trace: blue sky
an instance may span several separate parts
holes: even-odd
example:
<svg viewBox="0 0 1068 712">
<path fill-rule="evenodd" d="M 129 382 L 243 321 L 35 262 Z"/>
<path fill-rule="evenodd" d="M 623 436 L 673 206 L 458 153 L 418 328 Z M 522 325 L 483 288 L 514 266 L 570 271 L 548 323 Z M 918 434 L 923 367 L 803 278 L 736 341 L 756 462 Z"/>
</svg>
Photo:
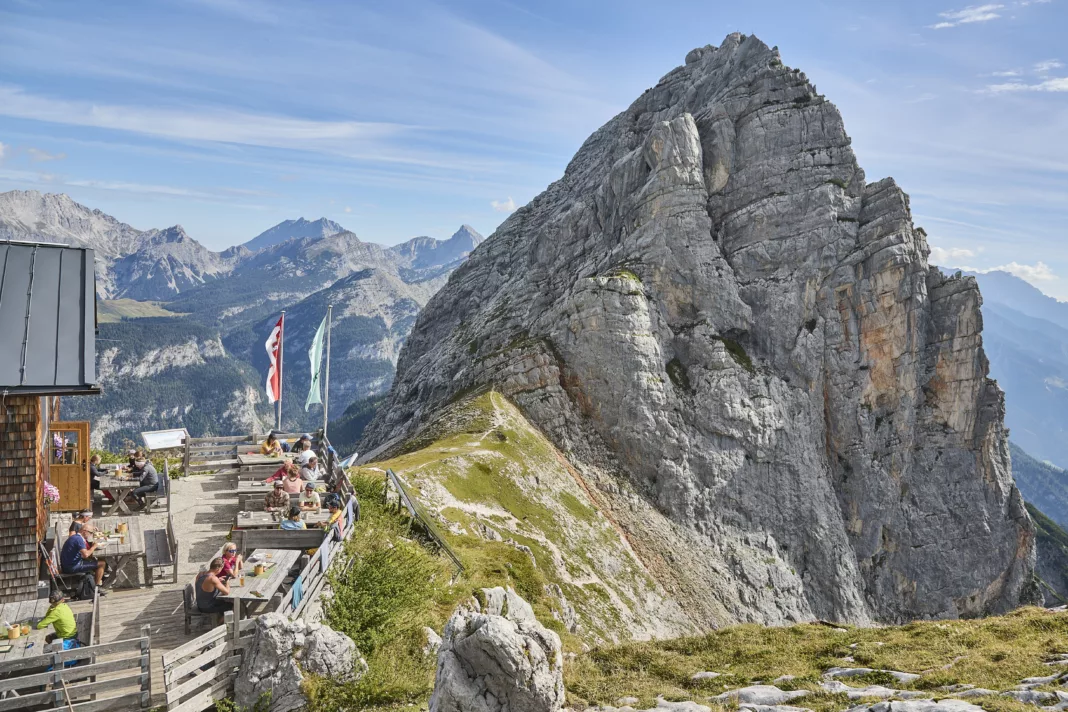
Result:
<svg viewBox="0 0 1068 712">
<path fill-rule="evenodd" d="M 940 264 L 978 269 L 1007 267 L 1059 299 L 1068 296 L 1068 0 L 1026 0 L 971 4 L 947 2 L 657 2 L 555 0 L 433 3 L 416 0 L 377 3 L 240 0 L 69 1 L 0 0 L 0 191 L 17 188 L 62 192 L 142 229 L 181 223 L 191 235 L 215 250 L 244 241 L 285 218 L 329 216 L 365 239 L 390 244 L 422 233 L 444 238 L 465 221 L 488 235 L 514 205 L 522 205 L 558 177 L 583 140 L 702 44 L 718 44 L 731 30 L 752 33 L 780 48 L 785 64 L 800 68 L 840 109 L 869 181 L 891 174 L 910 193 L 916 222 L 926 228 Z"/>
</svg>

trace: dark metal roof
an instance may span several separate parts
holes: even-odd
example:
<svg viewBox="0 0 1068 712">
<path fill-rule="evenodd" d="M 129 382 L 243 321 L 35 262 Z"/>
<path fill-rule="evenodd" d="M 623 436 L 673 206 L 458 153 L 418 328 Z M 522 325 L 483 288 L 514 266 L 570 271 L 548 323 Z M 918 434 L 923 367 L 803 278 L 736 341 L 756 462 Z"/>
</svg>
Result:
<svg viewBox="0 0 1068 712">
<path fill-rule="evenodd" d="M 94 250 L 51 243 L 0 241 L 0 390 L 15 393 L 59 394 L 97 392 L 95 368 L 95 334 L 96 322 Z"/>
</svg>

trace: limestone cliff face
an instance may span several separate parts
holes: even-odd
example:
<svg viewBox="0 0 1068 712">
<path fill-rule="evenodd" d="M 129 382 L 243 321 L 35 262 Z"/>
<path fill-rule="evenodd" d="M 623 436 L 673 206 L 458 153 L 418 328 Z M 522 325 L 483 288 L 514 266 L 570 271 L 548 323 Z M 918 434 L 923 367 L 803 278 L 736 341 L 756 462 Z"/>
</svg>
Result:
<svg viewBox="0 0 1068 712">
<path fill-rule="evenodd" d="M 402 353 L 390 400 L 368 432 L 364 446 L 389 446 L 464 392 L 489 384 L 508 396 L 569 456 L 601 505 L 627 533 L 640 558 L 701 626 L 742 619 L 776 623 L 816 617 L 858 622 L 973 615 L 1007 610 L 1033 597 L 1034 530 L 1011 476 L 1002 395 L 988 375 L 981 343 L 980 295 L 973 279 L 948 279 L 928 266 L 925 233 L 912 225 L 907 196 L 891 179 L 866 183 L 837 110 L 758 38 L 733 34 L 719 47 L 703 47 L 587 140 L 558 181 L 510 218 L 460 267 L 422 313 Z"/>
</svg>

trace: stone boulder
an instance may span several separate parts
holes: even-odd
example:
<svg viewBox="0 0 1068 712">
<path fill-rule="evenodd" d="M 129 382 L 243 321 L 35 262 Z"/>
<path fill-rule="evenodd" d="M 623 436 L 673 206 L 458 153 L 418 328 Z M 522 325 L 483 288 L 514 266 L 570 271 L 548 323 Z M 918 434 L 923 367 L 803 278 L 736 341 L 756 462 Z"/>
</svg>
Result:
<svg viewBox="0 0 1068 712">
<path fill-rule="evenodd" d="M 852 708 L 846 712 L 983 712 L 983 708 L 961 700 L 951 699 L 946 699 L 938 701 L 928 699 L 926 700 L 900 701 L 885 701 L 871 705 L 860 706 Z"/>
<path fill-rule="evenodd" d="M 341 681 L 358 680 L 366 670 L 366 663 L 360 655 L 354 642 L 345 635 L 319 623 L 307 623 L 301 620 L 291 621 L 281 614 L 269 613 L 256 619 L 256 629 L 252 643 L 246 650 L 235 684 L 235 702 L 241 708 L 253 708 L 265 693 L 270 693 L 270 712 L 287 712 L 304 708 L 307 702 L 300 687 L 307 672 Z"/>
<path fill-rule="evenodd" d="M 481 600 L 459 608 L 447 622 L 438 654 L 435 686 L 430 702 L 430 712 L 556 712 L 564 703 L 563 660 L 559 637 L 537 621 L 529 604 L 512 590 L 499 588 L 482 590 Z"/>
<path fill-rule="evenodd" d="M 805 690 L 785 691 L 775 686 L 769 685 L 752 685 L 726 692 L 711 699 L 724 704 L 735 701 L 739 707 L 762 706 L 776 706 L 806 696 L 810 693 Z"/>
</svg>

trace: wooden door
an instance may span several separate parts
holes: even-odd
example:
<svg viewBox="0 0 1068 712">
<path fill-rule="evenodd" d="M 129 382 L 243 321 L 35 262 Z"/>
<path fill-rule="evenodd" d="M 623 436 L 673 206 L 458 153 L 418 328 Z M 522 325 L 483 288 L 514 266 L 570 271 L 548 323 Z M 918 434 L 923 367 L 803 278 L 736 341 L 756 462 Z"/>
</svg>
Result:
<svg viewBox="0 0 1068 712">
<path fill-rule="evenodd" d="M 60 491 L 60 502 L 51 506 L 51 511 L 67 512 L 91 509 L 91 493 L 88 467 L 89 451 L 89 422 L 53 422 L 48 437 L 49 480 Z"/>
</svg>

